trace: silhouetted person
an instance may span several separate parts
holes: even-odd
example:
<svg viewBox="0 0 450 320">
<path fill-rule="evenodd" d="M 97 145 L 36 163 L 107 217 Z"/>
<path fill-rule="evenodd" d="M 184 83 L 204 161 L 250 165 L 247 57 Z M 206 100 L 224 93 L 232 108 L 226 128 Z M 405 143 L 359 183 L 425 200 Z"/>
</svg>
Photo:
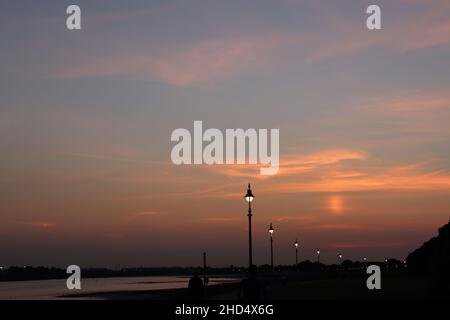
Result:
<svg viewBox="0 0 450 320">
<path fill-rule="evenodd" d="M 188 287 L 189 296 L 194 299 L 200 299 L 203 297 L 204 291 L 204 286 L 203 282 L 196 272 L 193 277 L 190 279 Z"/>
<path fill-rule="evenodd" d="M 241 281 L 240 285 L 239 298 L 243 300 L 261 300 L 265 299 L 266 295 L 265 287 L 262 281 L 257 278 L 257 267 L 254 265 L 250 265 L 248 276 Z"/>
</svg>

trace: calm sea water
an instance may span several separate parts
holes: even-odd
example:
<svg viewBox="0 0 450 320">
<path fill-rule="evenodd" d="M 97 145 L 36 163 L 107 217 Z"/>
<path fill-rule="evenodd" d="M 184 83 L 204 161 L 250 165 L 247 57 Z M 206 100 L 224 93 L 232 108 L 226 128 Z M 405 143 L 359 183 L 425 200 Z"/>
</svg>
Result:
<svg viewBox="0 0 450 320">
<path fill-rule="evenodd" d="M 169 276 L 151 276 L 147 277 L 132 277 L 112 278 L 82 279 L 82 290 L 68 290 L 66 286 L 66 279 L 29 281 L 7 282 L 0 282 L 0 299 L 51 299 L 59 296 L 71 294 L 82 293 L 121 291 L 156 290 L 165 289 L 186 288 L 188 284 L 189 278 L 185 277 Z M 228 278 L 210 278 L 209 285 L 212 285 L 235 280 Z"/>
</svg>

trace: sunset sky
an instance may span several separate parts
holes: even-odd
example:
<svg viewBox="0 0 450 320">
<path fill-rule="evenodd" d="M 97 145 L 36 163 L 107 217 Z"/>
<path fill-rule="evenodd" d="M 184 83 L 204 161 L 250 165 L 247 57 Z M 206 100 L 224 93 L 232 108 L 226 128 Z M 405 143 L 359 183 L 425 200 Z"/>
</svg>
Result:
<svg viewBox="0 0 450 320">
<path fill-rule="evenodd" d="M 298 238 L 300 259 L 315 259 L 315 248 L 320 248 L 322 261 L 335 264 L 339 252 L 351 260 L 396 258 L 404 259 L 408 253 L 435 234 L 450 218 L 450 3 L 446 0 L 362 0 L 144 1 L 4 1 L 0 10 L 0 265 L 93 266 L 179 266 L 200 265 L 203 251 L 207 251 L 209 266 L 247 265 L 247 206 L 243 198 L 249 181 L 255 194 L 253 218 L 254 262 L 261 264 L 270 262 L 268 225 L 273 222 L 275 264 L 295 263 L 294 240 Z M 177 128 L 193 129 L 193 120 L 202 120 L 204 128 L 280 128 L 280 171 L 276 176 L 262 177 L 258 165 L 175 166 L 170 160 L 172 131 Z M 82 9 L 82 31 L 66 30 L 66 6 L 76 2 Z M 382 30 L 370 31 L 366 28 L 366 7 L 376 2 L 382 9 Z"/>
</svg>

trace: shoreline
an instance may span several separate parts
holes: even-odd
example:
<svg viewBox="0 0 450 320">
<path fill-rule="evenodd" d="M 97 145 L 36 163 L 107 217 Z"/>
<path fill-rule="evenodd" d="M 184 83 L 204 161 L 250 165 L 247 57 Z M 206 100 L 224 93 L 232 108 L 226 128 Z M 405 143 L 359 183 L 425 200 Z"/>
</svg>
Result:
<svg viewBox="0 0 450 320">
<path fill-rule="evenodd" d="M 185 299 L 189 300 L 188 290 L 186 286 L 185 288 L 158 289 L 154 290 L 131 290 L 103 291 L 83 293 L 79 293 L 56 296 L 55 299 L 88 299 L 111 300 L 170 300 Z M 236 299 L 239 286 L 239 281 L 226 282 L 208 285 L 205 289 L 205 294 L 206 300 L 214 299 L 224 295 L 231 295 L 235 290 L 236 294 Z"/>
<path fill-rule="evenodd" d="M 433 290 L 435 284 L 429 276 L 406 274 L 399 274 L 395 275 L 386 275 L 383 279 L 383 290 L 368 290 L 365 275 L 310 278 L 294 278 L 272 277 L 260 278 L 265 284 L 267 293 L 266 300 L 301 300 L 305 301 L 316 300 L 400 300 L 436 298 L 445 299 L 450 298 L 450 292 L 445 290 L 439 291 Z M 188 296 L 187 288 L 174 289 L 131 291 L 116 291 L 66 295 L 58 297 L 64 299 L 90 299 L 113 300 L 149 300 L 172 301 L 195 300 Z M 238 300 L 239 281 L 231 283 L 224 283 L 207 286 L 202 300 L 206 301 L 215 300 Z"/>
</svg>

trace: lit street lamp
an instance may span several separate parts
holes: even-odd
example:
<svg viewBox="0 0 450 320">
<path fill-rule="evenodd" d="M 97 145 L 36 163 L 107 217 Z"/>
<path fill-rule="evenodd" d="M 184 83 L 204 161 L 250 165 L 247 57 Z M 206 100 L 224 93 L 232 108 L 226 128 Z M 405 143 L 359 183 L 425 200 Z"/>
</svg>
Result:
<svg viewBox="0 0 450 320">
<path fill-rule="evenodd" d="M 317 262 L 320 263 L 320 251 L 318 248 L 316 252 L 317 254 Z"/>
<path fill-rule="evenodd" d="M 299 245 L 297 239 L 296 240 L 294 244 L 296 253 L 296 261 L 295 259 L 296 263 L 296 267 L 298 264 L 298 247 Z"/>
<path fill-rule="evenodd" d="M 251 208 L 251 203 L 253 200 L 254 196 L 252 193 L 252 191 L 249 182 L 246 195 L 244 197 L 248 203 L 248 210 L 249 230 L 249 269 L 252 265 L 252 241 L 251 222 L 252 213 Z"/>
<path fill-rule="evenodd" d="M 272 271 L 274 267 L 273 260 L 273 234 L 274 230 L 271 222 L 270 224 L 269 231 L 270 237 L 270 241 L 271 257 L 271 265 Z"/>
<path fill-rule="evenodd" d="M 341 253 L 339 253 L 338 257 L 339 255 L 339 259 L 341 266 L 342 264 L 342 257 L 343 257 Z"/>
</svg>

